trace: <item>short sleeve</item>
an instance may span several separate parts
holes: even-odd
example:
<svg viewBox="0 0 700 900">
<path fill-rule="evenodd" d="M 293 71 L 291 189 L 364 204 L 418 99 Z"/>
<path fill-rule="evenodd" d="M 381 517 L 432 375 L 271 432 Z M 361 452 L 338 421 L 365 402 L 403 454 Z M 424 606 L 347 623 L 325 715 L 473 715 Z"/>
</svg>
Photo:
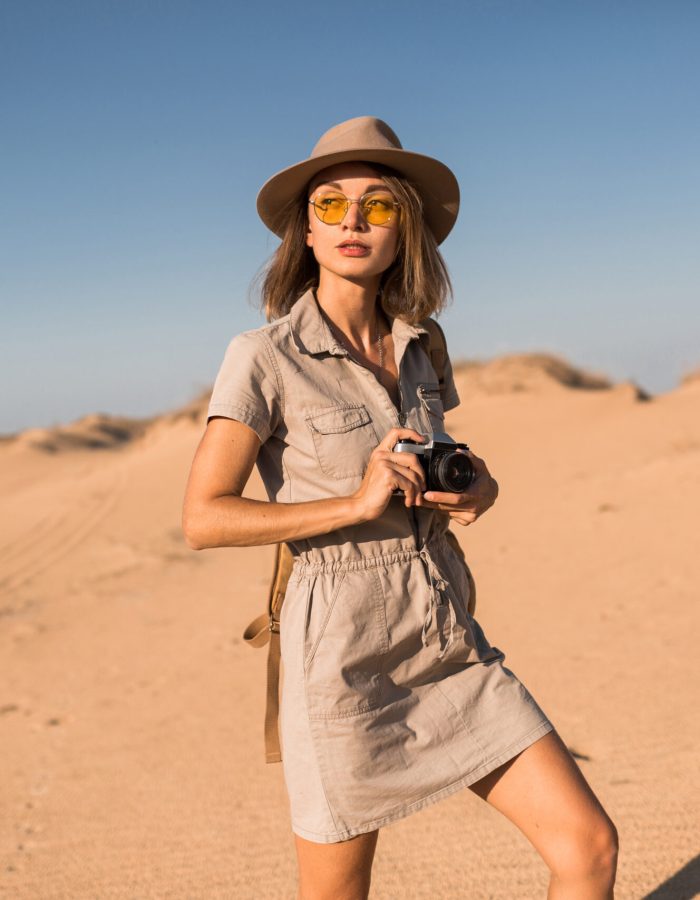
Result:
<svg viewBox="0 0 700 900">
<path fill-rule="evenodd" d="M 448 353 L 446 353 L 444 371 L 444 385 L 441 393 L 443 406 L 445 412 L 458 406 L 461 402 L 454 379 L 451 361 Z"/>
<path fill-rule="evenodd" d="M 259 331 L 252 330 L 238 334 L 229 343 L 215 381 L 207 412 L 207 423 L 212 416 L 223 416 L 240 421 L 252 428 L 263 443 L 270 437 L 283 417 L 283 398 L 281 378 L 272 347 L 268 339 Z"/>
</svg>

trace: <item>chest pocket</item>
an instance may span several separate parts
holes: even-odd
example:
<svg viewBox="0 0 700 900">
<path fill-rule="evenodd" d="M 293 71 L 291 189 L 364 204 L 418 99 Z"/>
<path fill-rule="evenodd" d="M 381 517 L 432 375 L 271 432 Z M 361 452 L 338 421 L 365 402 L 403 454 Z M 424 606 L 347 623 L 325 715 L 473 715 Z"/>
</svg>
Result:
<svg viewBox="0 0 700 900">
<path fill-rule="evenodd" d="M 444 410 L 438 382 L 420 382 L 417 386 L 417 395 L 426 429 L 431 432 L 444 432 Z"/>
<path fill-rule="evenodd" d="M 324 474 L 336 478 L 349 478 L 363 475 L 371 453 L 379 442 L 369 411 L 363 404 L 344 404 L 323 409 L 305 416 L 305 420 L 311 432 L 319 465 Z"/>
</svg>

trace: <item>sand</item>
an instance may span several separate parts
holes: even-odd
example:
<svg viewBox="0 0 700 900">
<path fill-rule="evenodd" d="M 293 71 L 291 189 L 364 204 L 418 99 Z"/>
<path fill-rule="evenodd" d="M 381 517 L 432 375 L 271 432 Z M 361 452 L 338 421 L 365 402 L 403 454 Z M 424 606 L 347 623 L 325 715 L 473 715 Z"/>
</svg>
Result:
<svg viewBox="0 0 700 900">
<path fill-rule="evenodd" d="M 266 650 L 253 650 L 241 640 L 244 628 L 264 607 L 273 546 L 193 551 L 186 546 L 180 528 L 181 500 L 194 451 L 204 429 L 207 393 L 183 409 L 142 421 L 94 415 L 62 428 L 32 429 L 0 440 L 0 655 L 3 677 L 0 683 L 0 897 L 14 898 L 294 898 L 296 863 L 281 765 L 264 763 L 263 728 Z M 650 398 L 632 384 L 616 385 L 547 357 L 522 355 L 458 367 L 457 380 L 463 403 L 447 415 L 447 430 L 483 456 L 501 485 L 498 503 L 473 526 L 455 526 L 478 582 L 477 620 L 549 715 L 619 830 L 621 850 L 616 898 L 689 898 L 700 894 L 697 649 L 700 570 L 700 378 L 688 376 L 676 390 Z M 547 870 L 534 849 L 511 823 L 467 789 L 380 831 L 371 898 L 538 898 L 546 894 Z M 265 498 L 255 469 L 245 494 Z"/>
</svg>

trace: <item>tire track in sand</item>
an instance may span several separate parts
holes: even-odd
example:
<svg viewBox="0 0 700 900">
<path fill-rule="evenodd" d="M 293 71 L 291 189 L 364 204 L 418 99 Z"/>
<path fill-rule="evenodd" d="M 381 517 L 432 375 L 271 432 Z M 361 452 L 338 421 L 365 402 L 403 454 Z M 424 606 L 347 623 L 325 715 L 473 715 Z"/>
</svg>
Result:
<svg viewBox="0 0 700 900">
<path fill-rule="evenodd" d="M 23 524 L 19 533 L 0 548 L 0 592 L 5 595 L 22 587 L 44 572 L 78 546 L 109 515 L 124 492 L 128 479 L 127 465 L 120 463 L 108 481 L 104 473 L 99 472 L 99 484 L 90 487 L 91 476 L 72 479 L 59 491 L 52 487 L 52 502 L 58 505 L 61 500 L 58 493 L 66 499 L 59 512 L 53 511 L 43 514 L 34 521 Z"/>
</svg>

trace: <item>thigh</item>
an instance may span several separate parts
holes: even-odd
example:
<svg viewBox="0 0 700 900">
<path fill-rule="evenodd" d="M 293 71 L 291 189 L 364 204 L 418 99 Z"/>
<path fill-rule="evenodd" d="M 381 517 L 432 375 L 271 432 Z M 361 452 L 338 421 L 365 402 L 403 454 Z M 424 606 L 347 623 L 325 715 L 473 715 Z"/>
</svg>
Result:
<svg viewBox="0 0 700 900">
<path fill-rule="evenodd" d="M 551 868 L 575 845 L 594 847 L 606 842 L 614 829 L 613 824 L 555 729 L 540 738 L 512 759 L 470 786 L 471 790 L 511 820 L 526 836 Z"/>
<path fill-rule="evenodd" d="M 369 894 L 372 867 L 378 836 L 378 829 L 341 842 L 326 844 L 312 842 L 294 834 L 299 870 L 299 889 L 298 900 L 322 900 L 327 897 L 336 900 L 365 900 Z"/>
</svg>

